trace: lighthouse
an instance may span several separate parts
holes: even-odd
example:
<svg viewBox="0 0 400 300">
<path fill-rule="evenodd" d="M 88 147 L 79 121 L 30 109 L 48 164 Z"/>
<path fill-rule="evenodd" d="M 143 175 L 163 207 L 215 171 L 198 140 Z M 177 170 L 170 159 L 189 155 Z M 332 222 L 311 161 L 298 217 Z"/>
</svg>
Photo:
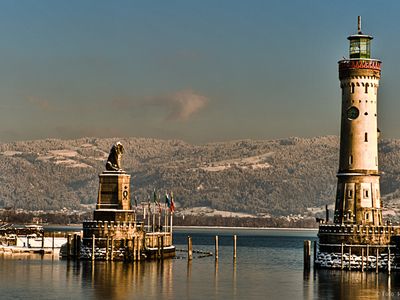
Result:
<svg viewBox="0 0 400 300">
<path fill-rule="evenodd" d="M 354 270 L 390 270 L 391 263 L 395 266 L 400 268 L 400 259 L 394 258 L 394 251 L 400 248 L 400 228 L 382 220 L 382 207 L 380 191 L 380 176 L 378 160 L 378 140 L 379 132 L 377 124 L 378 116 L 377 106 L 379 82 L 381 75 L 381 60 L 371 58 L 371 46 L 372 36 L 364 34 L 361 29 L 361 18 L 358 17 L 358 32 L 349 36 L 349 57 L 338 61 L 341 93 L 341 119 L 339 167 L 337 175 L 337 191 L 335 200 L 334 223 L 327 222 L 319 225 L 318 238 L 318 254 L 315 261 L 315 266 L 323 268 L 343 268 Z M 376 263 L 372 264 L 369 260 L 369 255 L 375 255 Z"/>
<path fill-rule="evenodd" d="M 381 60 L 371 58 L 371 42 L 374 37 L 361 33 L 361 18 L 358 16 L 358 29 L 357 33 L 349 36 L 349 58 L 338 61 L 340 85 L 342 94 L 341 111 L 340 154 L 336 200 L 334 218 L 334 223 L 369 225 L 378 226 L 382 225 L 382 210 L 381 205 L 378 163 L 378 139 L 379 131 L 377 125 L 378 114 L 377 109 L 378 90 L 381 73 Z"/>
</svg>

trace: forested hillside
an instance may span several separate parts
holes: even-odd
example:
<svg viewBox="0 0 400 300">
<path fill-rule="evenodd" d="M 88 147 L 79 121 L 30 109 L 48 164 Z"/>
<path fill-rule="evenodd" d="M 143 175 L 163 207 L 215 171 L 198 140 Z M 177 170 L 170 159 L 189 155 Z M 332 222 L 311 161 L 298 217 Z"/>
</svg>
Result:
<svg viewBox="0 0 400 300">
<path fill-rule="evenodd" d="M 245 140 L 196 145 L 189 144 L 178 140 L 161 140 L 145 138 L 104 139 L 96 138 L 87 138 L 75 140 L 61 140 L 53 139 L 7 143 L 0 144 L 0 207 L 21 208 L 35 210 L 39 209 L 80 208 L 81 204 L 95 203 L 97 195 L 98 181 L 98 174 L 102 172 L 111 146 L 117 141 L 121 141 L 125 148 L 123 159 L 123 168 L 132 175 L 132 195 L 138 197 L 139 201 L 146 201 L 154 187 L 162 194 L 167 190 L 174 192 L 176 202 L 182 207 L 204 206 L 229 211 L 278 215 L 284 215 L 292 213 L 303 213 L 309 207 L 315 207 L 333 203 L 336 184 L 336 173 L 338 165 L 338 137 L 329 136 L 312 138 L 292 138 L 273 140 Z M 384 173 L 381 178 L 382 194 L 391 199 L 396 198 L 400 190 L 400 140 L 382 140 L 380 144 L 380 168 Z"/>
</svg>

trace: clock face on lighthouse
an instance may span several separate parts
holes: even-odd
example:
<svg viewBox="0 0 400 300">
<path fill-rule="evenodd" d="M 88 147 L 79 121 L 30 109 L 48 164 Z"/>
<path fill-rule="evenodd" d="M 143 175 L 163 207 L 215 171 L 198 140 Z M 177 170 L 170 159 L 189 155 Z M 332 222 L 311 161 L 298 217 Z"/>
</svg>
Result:
<svg viewBox="0 0 400 300">
<path fill-rule="evenodd" d="M 347 115 L 348 119 L 352 120 L 356 119 L 359 115 L 359 110 L 355 107 L 354 106 L 350 107 L 347 111 Z"/>
</svg>

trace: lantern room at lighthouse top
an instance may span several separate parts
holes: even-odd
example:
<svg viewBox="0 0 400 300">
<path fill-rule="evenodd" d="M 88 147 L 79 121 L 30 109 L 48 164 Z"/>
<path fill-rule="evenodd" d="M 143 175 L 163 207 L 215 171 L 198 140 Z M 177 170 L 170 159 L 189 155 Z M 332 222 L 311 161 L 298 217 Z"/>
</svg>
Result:
<svg viewBox="0 0 400 300">
<path fill-rule="evenodd" d="M 361 30 L 361 18 L 362 17 L 358 16 L 358 30 L 357 34 L 352 35 L 347 38 L 350 42 L 350 50 L 349 48 L 350 59 L 370 59 L 371 55 L 370 50 L 371 39 L 372 41 L 373 37 L 368 35 L 363 34 Z"/>
</svg>

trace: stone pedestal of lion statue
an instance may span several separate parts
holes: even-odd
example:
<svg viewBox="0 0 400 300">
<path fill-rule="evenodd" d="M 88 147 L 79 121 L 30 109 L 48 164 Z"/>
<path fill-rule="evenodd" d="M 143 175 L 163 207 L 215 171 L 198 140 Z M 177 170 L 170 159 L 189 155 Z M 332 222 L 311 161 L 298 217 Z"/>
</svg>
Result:
<svg viewBox="0 0 400 300">
<path fill-rule="evenodd" d="M 111 221 L 133 221 L 133 211 L 131 210 L 130 199 L 130 175 L 129 175 L 122 171 L 105 171 L 99 175 L 99 186 L 97 204 L 94 213 L 94 220 Z"/>
<path fill-rule="evenodd" d="M 124 152 L 124 148 L 120 142 L 117 142 L 111 149 L 106 165 L 106 171 L 99 175 L 99 188 L 96 209 L 94 213 L 94 220 L 103 221 L 122 221 L 120 222 L 134 221 L 133 211 L 131 210 L 130 199 L 130 175 L 123 171 L 121 165 L 121 157 Z"/>
<path fill-rule="evenodd" d="M 123 145 L 119 142 L 112 146 L 106 165 L 106 170 L 99 175 L 99 185 L 96 209 L 94 210 L 93 219 L 83 222 L 83 232 L 82 241 L 80 241 L 80 236 L 74 235 L 73 240 L 67 243 L 60 253 L 62 257 L 83 259 L 102 260 L 116 260 L 135 261 L 145 259 L 159 259 L 175 256 L 175 248 L 172 244 L 172 225 L 169 231 L 163 230 L 153 230 L 147 225 L 147 232 L 144 225 L 144 215 L 142 220 L 137 220 L 135 211 L 131 209 L 130 198 L 130 175 L 123 171 L 121 164 L 121 157 L 124 152 Z"/>
</svg>

